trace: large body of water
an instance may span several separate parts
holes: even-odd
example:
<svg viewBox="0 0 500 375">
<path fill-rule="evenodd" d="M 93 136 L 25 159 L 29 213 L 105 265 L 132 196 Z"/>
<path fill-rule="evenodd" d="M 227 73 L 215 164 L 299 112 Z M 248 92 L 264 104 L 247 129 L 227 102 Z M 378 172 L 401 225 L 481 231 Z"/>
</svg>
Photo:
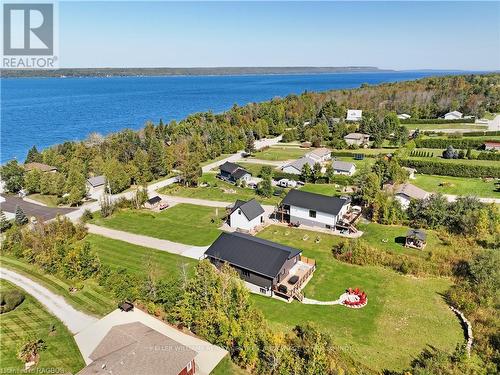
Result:
<svg viewBox="0 0 500 375">
<path fill-rule="evenodd" d="M 105 134 L 125 128 L 140 129 L 148 119 L 158 123 L 160 117 L 166 123 L 174 119 L 180 120 L 190 113 L 210 110 L 217 113 L 228 109 L 235 103 L 242 105 L 247 103 L 268 100 L 277 96 L 285 96 L 292 93 L 299 94 L 305 91 L 322 91 L 332 89 L 359 87 L 362 83 L 373 84 L 416 79 L 427 76 L 450 74 L 455 72 L 430 72 L 406 71 L 402 72 L 351 73 L 296 75 L 202 76 L 152 77 L 72 78 L 37 78 L 1 79 L 1 163 L 13 158 L 23 162 L 30 146 L 36 145 L 39 149 L 69 140 L 81 140 L 93 131 Z"/>
</svg>

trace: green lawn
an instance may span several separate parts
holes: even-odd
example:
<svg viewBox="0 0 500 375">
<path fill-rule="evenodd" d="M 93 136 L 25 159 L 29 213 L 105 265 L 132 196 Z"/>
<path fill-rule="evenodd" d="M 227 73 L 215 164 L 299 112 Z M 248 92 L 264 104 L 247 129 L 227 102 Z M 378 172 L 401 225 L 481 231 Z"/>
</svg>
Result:
<svg viewBox="0 0 500 375">
<path fill-rule="evenodd" d="M 49 207 L 57 207 L 58 205 L 58 197 L 55 195 L 45 195 L 37 193 L 33 194 L 31 194 L 26 197 L 29 198 L 33 200 L 41 203 Z"/>
<path fill-rule="evenodd" d="M 18 351 L 22 345 L 30 339 L 43 339 L 47 348 L 40 353 L 40 361 L 37 367 L 31 370 L 35 372 L 53 369 L 61 374 L 69 372 L 75 373 L 85 366 L 83 359 L 71 333 L 67 329 L 62 322 L 52 315 L 30 295 L 23 291 L 26 299 L 14 310 L 1 315 L 0 334 L 1 339 L 0 358 L 0 372 L 5 373 L 21 373 L 24 369 L 24 363 L 17 358 Z M 4 280 L 0 280 L 0 290 L 19 289 Z"/>
<path fill-rule="evenodd" d="M 201 168 L 202 167 L 209 164 L 219 161 L 231 155 L 232 154 L 222 154 L 217 157 L 216 158 L 207 160 L 201 163 L 200 164 Z"/>
<path fill-rule="evenodd" d="M 93 280 L 88 280 L 82 283 L 83 288 L 74 293 L 69 292 L 70 288 L 75 285 L 72 282 L 62 279 L 54 275 L 47 274 L 40 268 L 10 256 L 4 255 L 0 255 L 0 264 L 4 267 L 11 269 L 30 278 L 44 286 L 52 291 L 65 298 L 65 300 L 79 310 L 97 316 L 103 316 L 110 312 L 116 307 L 115 302 L 111 296 Z"/>
<path fill-rule="evenodd" d="M 257 195 L 254 189 L 246 188 L 242 188 L 218 179 L 214 173 L 205 173 L 200 179 L 200 183 L 207 183 L 210 185 L 206 187 L 185 187 L 178 184 L 174 184 L 163 188 L 159 190 L 160 193 L 169 195 L 193 198 L 219 201 L 233 203 L 238 199 L 243 200 L 249 200 L 255 198 L 263 204 L 276 205 L 281 199 L 278 197 L 273 196 L 269 198 L 265 198 Z"/>
<path fill-rule="evenodd" d="M 313 150 L 313 148 L 309 149 L 297 147 L 276 145 L 272 146 L 265 150 L 257 152 L 253 155 L 254 158 L 264 160 L 278 161 L 282 161 L 292 159 L 297 159 L 301 157 L 305 154 Z"/>
<path fill-rule="evenodd" d="M 307 183 L 302 187 L 301 186 L 300 190 L 313 193 L 325 195 L 330 196 L 337 196 L 341 195 L 341 193 L 340 189 L 335 188 L 334 184 L 319 184 Z"/>
<path fill-rule="evenodd" d="M 240 368 L 237 365 L 232 362 L 230 356 L 228 355 L 222 359 L 219 363 L 212 371 L 210 375 L 247 375 L 250 373 Z"/>
<path fill-rule="evenodd" d="M 192 205 L 190 204 L 179 204 L 160 212 L 154 212 L 147 210 L 121 210 L 106 218 L 98 217 L 92 220 L 93 223 L 102 226 L 124 231 L 182 243 L 190 245 L 202 246 L 211 244 L 218 236 L 221 232 L 217 229 L 221 224 L 221 218 L 225 213 L 224 208 L 216 208 Z M 218 216 L 215 215 L 218 210 Z"/>
<path fill-rule="evenodd" d="M 417 174 L 415 180 L 410 180 L 411 183 L 427 191 L 438 193 L 458 195 L 474 195 L 480 197 L 500 198 L 500 192 L 495 191 L 495 185 L 494 181 L 485 181 L 480 178 L 470 178 L 430 175 L 423 175 Z"/>
<path fill-rule="evenodd" d="M 410 130 L 418 129 L 422 131 L 432 130 L 436 130 L 438 131 L 444 129 L 469 130 L 488 130 L 488 125 L 479 125 L 471 123 L 446 123 L 444 124 L 404 124 L 404 126 Z"/>
<path fill-rule="evenodd" d="M 146 260 L 150 260 L 157 268 L 159 277 L 173 275 L 177 275 L 184 265 L 187 267 L 188 271 L 192 270 L 196 262 L 195 260 L 166 252 L 135 245 L 121 241 L 108 238 L 92 234 L 88 234 L 85 239 L 92 245 L 92 249 L 97 252 L 102 264 L 112 267 L 124 267 L 130 272 L 144 275 L 147 271 L 145 268 Z"/>
<path fill-rule="evenodd" d="M 392 271 L 378 267 L 363 267 L 345 264 L 335 260 L 331 254 L 331 246 L 341 238 L 326 234 L 318 234 L 301 230 L 272 226 L 261 232 L 257 236 L 302 249 L 304 255 L 315 259 L 317 263 L 317 270 L 305 290 L 306 297 L 322 300 L 336 300 L 347 287 L 358 287 L 368 293 L 368 306 L 358 310 L 337 306 L 304 305 L 295 301 L 290 304 L 260 296 L 253 295 L 253 299 L 274 327 L 290 329 L 296 325 L 312 321 L 322 329 L 331 334 L 334 342 L 356 359 L 376 370 L 405 368 L 424 349 L 431 345 L 441 349 L 450 351 L 454 349 L 456 344 L 463 341 L 463 334 L 459 322 L 444 302 L 442 294 L 451 284 L 448 280 L 435 278 L 419 279 L 400 275 Z M 322 240 L 318 244 L 314 243 L 317 236 Z M 310 238 L 304 242 L 303 237 L 307 233 Z"/>
</svg>

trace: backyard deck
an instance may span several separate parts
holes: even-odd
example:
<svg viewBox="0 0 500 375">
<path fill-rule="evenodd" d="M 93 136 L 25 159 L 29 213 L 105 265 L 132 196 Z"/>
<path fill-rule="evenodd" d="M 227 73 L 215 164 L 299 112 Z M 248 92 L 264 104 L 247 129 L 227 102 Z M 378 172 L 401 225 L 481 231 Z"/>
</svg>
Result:
<svg viewBox="0 0 500 375">
<path fill-rule="evenodd" d="M 314 259 L 301 256 L 299 261 L 291 268 L 288 275 L 278 284 L 273 287 L 273 293 L 288 300 L 295 298 L 302 300 L 303 296 L 301 291 L 307 282 L 308 282 L 316 268 L 316 263 Z M 294 284 L 290 283 L 290 279 L 295 276 L 299 278 Z M 286 292 L 281 288 L 286 287 Z"/>
</svg>

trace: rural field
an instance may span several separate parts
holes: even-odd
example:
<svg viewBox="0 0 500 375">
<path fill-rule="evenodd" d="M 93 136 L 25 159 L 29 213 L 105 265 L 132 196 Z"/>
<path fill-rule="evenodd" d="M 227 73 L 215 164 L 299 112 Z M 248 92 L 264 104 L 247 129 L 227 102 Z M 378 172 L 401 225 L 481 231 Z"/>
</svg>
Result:
<svg viewBox="0 0 500 375">
<path fill-rule="evenodd" d="M 160 212 L 154 212 L 147 210 L 121 210 L 106 218 L 98 217 L 92 220 L 94 224 L 110 228 L 124 231 L 196 246 L 202 246 L 211 244 L 221 232 L 217 229 L 221 224 L 221 218 L 225 213 L 224 208 L 218 208 L 199 206 L 188 204 L 179 204 Z"/>
<path fill-rule="evenodd" d="M 287 146 L 275 145 L 277 146 L 272 146 L 264 150 L 254 153 L 253 157 L 257 159 L 275 161 L 283 161 L 293 159 L 297 159 L 301 157 L 314 149 L 301 148 L 298 146 L 295 147 L 291 146 Z"/>
<path fill-rule="evenodd" d="M 402 124 L 410 130 L 418 129 L 422 131 L 426 131 L 435 130 L 437 131 L 445 129 L 462 130 L 469 130 L 473 131 L 482 130 L 488 130 L 488 125 L 479 125 L 471 123 L 445 123 L 443 124 Z"/>
<path fill-rule="evenodd" d="M 425 175 L 417 174 L 416 179 L 409 182 L 429 192 L 456 195 L 471 195 L 481 197 L 500 198 L 500 191 L 496 191 L 495 182 L 494 180 L 488 180 L 486 181 L 480 178 L 450 177 L 452 176 Z"/>
<path fill-rule="evenodd" d="M 445 350 L 452 351 L 458 343 L 463 340 L 463 334 L 459 322 L 443 300 L 442 294 L 451 284 L 450 280 L 434 278 L 414 278 L 400 275 L 393 271 L 377 267 L 363 267 L 341 263 L 334 259 L 331 253 L 331 246 L 340 239 L 330 235 L 270 226 L 257 236 L 302 249 L 305 256 L 315 259 L 317 263 L 317 270 L 305 289 L 305 297 L 326 301 L 335 300 L 349 287 L 358 287 L 368 294 L 368 305 L 362 309 L 356 310 L 337 305 L 329 306 L 305 305 L 295 301 L 290 304 L 260 296 L 252 296 L 255 303 L 264 313 L 267 319 L 277 328 L 291 329 L 296 325 L 311 321 L 332 335 L 334 342 L 356 359 L 375 370 L 392 369 L 401 369 L 407 366 L 419 353 L 430 345 Z M 307 241 L 302 240 L 305 234 L 309 235 Z M 314 243 L 317 236 L 321 239 L 319 243 Z"/>
<path fill-rule="evenodd" d="M 85 366 L 83 359 L 71 333 L 67 329 L 64 324 L 51 314 L 39 303 L 27 293 L 4 280 L 0 280 L 0 292 L 16 289 L 24 293 L 25 297 L 24 301 L 13 310 L 1 315 L 0 334 L 2 342 L 0 350 L 0 372 L 5 373 L 21 373 L 24 369 L 24 363 L 17 358 L 18 351 L 28 340 L 43 339 L 47 348 L 40 352 L 40 361 L 37 367 L 33 369 L 33 373 L 44 370 L 48 371 L 52 369 L 58 373 L 75 373 Z"/>
</svg>

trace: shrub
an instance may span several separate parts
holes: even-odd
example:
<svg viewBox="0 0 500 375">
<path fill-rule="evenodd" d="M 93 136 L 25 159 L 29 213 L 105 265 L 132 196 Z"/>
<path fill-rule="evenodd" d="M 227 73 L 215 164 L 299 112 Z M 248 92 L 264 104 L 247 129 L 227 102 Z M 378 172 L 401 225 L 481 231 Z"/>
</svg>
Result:
<svg viewBox="0 0 500 375">
<path fill-rule="evenodd" d="M 500 167 L 493 165 L 472 165 L 459 162 L 453 163 L 445 162 L 437 160 L 427 160 L 405 159 L 401 159 L 399 162 L 401 166 L 416 168 L 419 173 L 426 174 L 460 177 L 496 177 L 496 178 L 500 177 Z"/>
<path fill-rule="evenodd" d="M 93 214 L 89 209 L 85 209 L 82 215 L 81 219 L 83 222 L 87 222 L 93 219 Z"/>
<path fill-rule="evenodd" d="M 0 314 L 6 313 L 12 311 L 24 301 L 25 297 L 23 293 L 18 290 L 12 289 L 13 290 L 8 290 L 0 292 Z"/>
<path fill-rule="evenodd" d="M 481 139 L 465 138 L 454 139 L 446 138 L 428 138 L 422 139 L 420 138 L 415 140 L 416 148 L 439 148 L 443 149 L 449 146 L 459 149 L 475 148 L 476 149 L 480 147 L 485 141 Z"/>
</svg>

